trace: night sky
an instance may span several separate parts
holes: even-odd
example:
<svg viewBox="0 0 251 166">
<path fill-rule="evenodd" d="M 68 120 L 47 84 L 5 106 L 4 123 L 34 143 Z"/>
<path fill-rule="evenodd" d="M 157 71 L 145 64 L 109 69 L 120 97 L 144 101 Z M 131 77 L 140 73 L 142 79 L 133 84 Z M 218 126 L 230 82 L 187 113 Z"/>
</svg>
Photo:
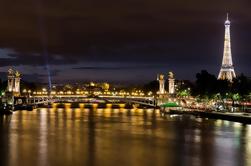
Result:
<svg viewBox="0 0 251 166">
<path fill-rule="evenodd" d="M 144 83 L 156 79 L 157 73 L 165 73 L 173 71 L 178 79 L 195 79 L 195 74 L 203 68 L 218 76 L 222 59 L 224 35 L 224 22 L 226 18 L 226 13 L 230 12 L 233 61 L 237 75 L 243 73 L 251 77 L 251 52 L 251 0 L 245 0 L 128 0 L 8 0 L 1 0 L 0 5 L 0 70 L 2 78 L 7 77 L 5 73 L 10 66 L 14 67 L 23 73 L 23 79 L 35 81 L 47 81 L 47 69 L 49 69 L 53 83 L 81 81 L 109 81 L 125 83 Z"/>
</svg>

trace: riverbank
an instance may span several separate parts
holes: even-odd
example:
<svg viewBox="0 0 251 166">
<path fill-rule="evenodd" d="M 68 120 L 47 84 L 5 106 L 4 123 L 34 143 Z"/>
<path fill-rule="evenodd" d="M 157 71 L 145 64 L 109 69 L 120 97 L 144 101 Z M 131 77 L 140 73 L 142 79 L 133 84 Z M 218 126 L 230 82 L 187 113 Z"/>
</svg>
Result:
<svg viewBox="0 0 251 166">
<path fill-rule="evenodd" d="M 228 113 L 214 112 L 210 112 L 195 110 L 186 111 L 182 110 L 169 110 L 171 111 L 166 113 L 169 114 L 187 114 L 202 117 L 213 119 L 219 119 L 231 121 L 238 122 L 246 124 L 251 124 L 251 114 L 249 113 Z"/>
</svg>

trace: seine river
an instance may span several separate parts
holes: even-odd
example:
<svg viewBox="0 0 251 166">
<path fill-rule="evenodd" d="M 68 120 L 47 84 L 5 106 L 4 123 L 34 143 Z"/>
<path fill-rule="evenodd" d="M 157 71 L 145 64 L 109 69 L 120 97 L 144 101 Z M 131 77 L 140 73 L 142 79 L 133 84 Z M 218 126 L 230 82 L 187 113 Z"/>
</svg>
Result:
<svg viewBox="0 0 251 166">
<path fill-rule="evenodd" d="M 155 165 L 172 166 L 188 166 L 192 165 L 205 166 L 234 166 L 251 165 L 251 126 L 229 121 L 204 119 L 186 115 L 174 116 L 161 116 L 158 110 L 148 109 L 51 109 L 43 109 L 32 110 L 32 112 L 24 111 L 15 112 L 12 116 L 4 116 L 0 117 L 0 166 L 7 166 L 96 166 L 151 166 Z"/>
</svg>

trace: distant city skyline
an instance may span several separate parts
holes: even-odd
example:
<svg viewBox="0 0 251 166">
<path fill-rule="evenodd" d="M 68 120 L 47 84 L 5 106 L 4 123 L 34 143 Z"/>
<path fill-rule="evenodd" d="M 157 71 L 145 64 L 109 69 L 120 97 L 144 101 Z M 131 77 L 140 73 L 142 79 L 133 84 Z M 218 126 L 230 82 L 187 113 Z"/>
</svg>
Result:
<svg viewBox="0 0 251 166">
<path fill-rule="evenodd" d="M 250 63 L 251 23 L 250 2 L 243 0 L 236 2 L 230 2 L 226 0 L 218 1 L 214 0 L 204 1 L 193 0 L 188 3 L 168 2 L 163 0 L 149 1 L 143 1 L 139 0 L 119 2 L 114 0 L 103 2 L 90 2 L 73 0 L 68 2 L 62 1 L 56 3 L 39 1 L 40 3 L 29 0 L 31 5 L 23 5 L 23 2 L 5 2 L 0 5 L 0 71 L 2 79 L 6 78 L 8 68 L 13 67 L 23 73 L 23 79 L 47 82 L 47 62 L 50 69 L 52 83 L 82 81 L 102 81 L 128 83 L 144 83 L 155 79 L 158 72 L 166 75 L 170 71 L 174 72 L 176 79 L 194 80 L 196 73 L 203 69 L 217 76 L 221 66 L 224 36 L 224 24 L 226 13 L 230 13 L 232 26 L 231 33 L 233 57 L 236 74 L 242 73 L 251 77 Z"/>
</svg>

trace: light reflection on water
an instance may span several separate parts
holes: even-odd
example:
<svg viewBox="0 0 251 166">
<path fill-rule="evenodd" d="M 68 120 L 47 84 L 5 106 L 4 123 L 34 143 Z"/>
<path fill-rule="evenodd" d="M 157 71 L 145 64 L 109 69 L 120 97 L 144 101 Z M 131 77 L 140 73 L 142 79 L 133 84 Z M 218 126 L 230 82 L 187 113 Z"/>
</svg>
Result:
<svg viewBox="0 0 251 166">
<path fill-rule="evenodd" d="M 24 111 L 16 112 L 11 116 L 4 116 L 0 117 L 0 129 L 1 133 L 0 138 L 1 145 L 0 150 L 0 165 L 5 165 L 14 166 L 19 165 L 32 166 L 37 165 L 42 166 L 53 165 L 58 165 L 62 166 L 67 165 L 122 165 L 187 165 L 224 166 L 251 165 L 251 126 L 239 123 L 220 120 L 212 120 L 182 115 L 161 117 L 159 110 L 145 109 L 109 109 L 111 108 L 101 109 L 98 108 L 90 109 L 83 108 L 73 109 L 67 108 L 38 109 L 31 112 Z"/>
</svg>

